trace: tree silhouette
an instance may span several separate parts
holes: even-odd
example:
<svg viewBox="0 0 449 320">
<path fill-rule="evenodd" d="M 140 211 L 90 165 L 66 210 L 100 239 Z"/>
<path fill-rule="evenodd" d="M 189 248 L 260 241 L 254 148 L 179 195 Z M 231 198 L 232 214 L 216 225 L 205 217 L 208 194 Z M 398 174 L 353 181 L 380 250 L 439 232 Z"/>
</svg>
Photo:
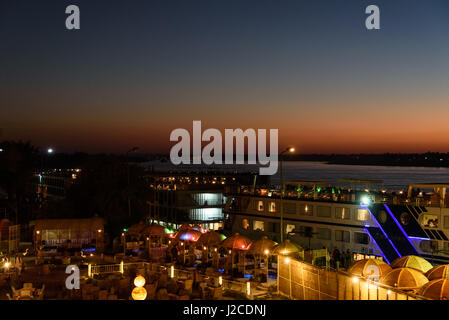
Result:
<svg viewBox="0 0 449 320">
<path fill-rule="evenodd" d="M 117 156 L 103 155 L 89 157 L 81 168 L 81 172 L 67 193 L 65 208 L 67 214 L 74 217 L 90 217 L 96 214 L 105 218 L 106 230 L 110 236 L 118 235 L 122 229 L 143 219 L 147 213 L 147 207 L 146 203 L 148 188 L 144 180 L 144 169 L 139 166 L 129 165 L 129 186 L 128 183 L 128 164 L 122 161 Z M 128 215 L 128 195 L 131 203 L 131 216 Z"/>
<path fill-rule="evenodd" d="M 29 142 L 17 141 L 5 141 L 0 144 L 2 151 L 0 154 L 0 186 L 5 190 L 8 195 L 8 208 L 10 213 L 10 218 L 16 222 L 28 222 L 32 217 L 33 211 L 38 205 L 38 200 L 33 183 L 33 177 L 39 164 L 39 150 Z"/>
</svg>

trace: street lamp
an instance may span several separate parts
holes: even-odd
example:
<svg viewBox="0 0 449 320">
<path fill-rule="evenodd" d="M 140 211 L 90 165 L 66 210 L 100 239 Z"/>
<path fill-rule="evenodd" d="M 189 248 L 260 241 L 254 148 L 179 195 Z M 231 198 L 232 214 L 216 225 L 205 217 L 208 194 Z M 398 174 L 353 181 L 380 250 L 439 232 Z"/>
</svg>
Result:
<svg viewBox="0 0 449 320">
<path fill-rule="evenodd" d="M 281 221 L 280 226 L 281 244 L 283 241 L 284 235 L 283 216 L 283 200 L 284 190 L 283 171 L 283 166 L 282 155 L 288 152 L 291 153 L 295 152 L 295 148 L 293 147 L 288 147 L 283 151 L 279 154 L 280 168 L 280 187 L 281 185 L 280 207 Z"/>
<path fill-rule="evenodd" d="M 128 213 L 130 217 L 131 215 L 130 198 L 129 194 L 130 180 L 129 160 L 128 156 L 130 152 L 131 153 L 136 151 L 140 148 L 138 147 L 133 147 L 133 148 L 129 150 L 126 152 L 127 164 L 127 171 L 128 189 Z"/>
</svg>

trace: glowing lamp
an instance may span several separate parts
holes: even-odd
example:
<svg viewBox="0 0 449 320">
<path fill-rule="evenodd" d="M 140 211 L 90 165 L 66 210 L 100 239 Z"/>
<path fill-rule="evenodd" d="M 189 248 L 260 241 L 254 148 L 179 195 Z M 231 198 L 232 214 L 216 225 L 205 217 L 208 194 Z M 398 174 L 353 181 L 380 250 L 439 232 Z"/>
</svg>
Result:
<svg viewBox="0 0 449 320">
<path fill-rule="evenodd" d="M 103 231 L 100 229 L 97 230 L 99 234 L 100 233 Z"/>
<path fill-rule="evenodd" d="M 361 198 L 361 202 L 363 205 L 367 205 L 366 206 L 370 204 L 370 202 L 371 202 L 369 197 L 368 196 L 364 196 Z"/>
<path fill-rule="evenodd" d="M 170 268 L 170 277 L 173 278 L 174 278 L 174 268 L 173 264 Z"/>
<path fill-rule="evenodd" d="M 290 262 L 290 258 L 287 257 L 285 260 L 285 263 L 289 264 Z"/>
<path fill-rule="evenodd" d="M 147 292 L 145 288 L 143 287 L 135 287 L 132 292 L 132 296 L 133 300 L 145 300 L 147 295 Z"/>
<path fill-rule="evenodd" d="M 222 286 L 223 281 L 222 276 L 219 276 L 219 285 Z"/>
<path fill-rule="evenodd" d="M 40 234 L 40 231 L 38 230 L 37 229 L 36 234 Z"/>
<path fill-rule="evenodd" d="M 251 288 L 249 280 L 247 283 L 247 294 L 248 296 L 251 295 Z"/>
<path fill-rule="evenodd" d="M 138 275 L 134 280 L 134 285 L 137 287 L 143 287 L 145 285 L 146 281 L 144 277 L 140 275 Z"/>
<path fill-rule="evenodd" d="M 353 283 L 358 283 L 359 281 L 360 280 L 356 277 L 352 277 L 354 278 L 352 279 Z"/>
<path fill-rule="evenodd" d="M 291 153 L 295 152 L 295 148 L 293 147 L 291 147 L 287 150 Z"/>
<path fill-rule="evenodd" d="M 5 262 L 4 265 L 5 268 L 8 269 L 10 265 L 10 263 L 9 262 Z"/>
<path fill-rule="evenodd" d="M 387 293 L 389 295 L 392 293 L 391 290 L 388 290 Z"/>
<path fill-rule="evenodd" d="M 205 250 L 207 250 L 207 247 L 205 246 L 202 248 Z"/>
<path fill-rule="evenodd" d="M 268 255 L 269 254 L 269 250 L 267 249 L 264 250 L 265 255 Z"/>
</svg>

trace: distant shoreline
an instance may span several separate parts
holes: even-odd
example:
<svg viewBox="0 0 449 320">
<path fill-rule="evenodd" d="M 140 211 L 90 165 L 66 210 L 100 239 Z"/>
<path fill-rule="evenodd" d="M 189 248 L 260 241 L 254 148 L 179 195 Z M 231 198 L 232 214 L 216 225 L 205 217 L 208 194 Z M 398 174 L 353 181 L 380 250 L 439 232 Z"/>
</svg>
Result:
<svg viewBox="0 0 449 320">
<path fill-rule="evenodd" d="M 412 167 L 422 167 L 445 168 L 449 168 L 449 153 L 427 153 L 423 154 L 353 154 L 345 155 L 341 154 L 321 155 L 314 154 L 310 155 L 293 155 L 285 157 L 283 161 L 304 161 L 323 162 L 327 164 L 350 165 L 371 166 Z"/>
</svg>

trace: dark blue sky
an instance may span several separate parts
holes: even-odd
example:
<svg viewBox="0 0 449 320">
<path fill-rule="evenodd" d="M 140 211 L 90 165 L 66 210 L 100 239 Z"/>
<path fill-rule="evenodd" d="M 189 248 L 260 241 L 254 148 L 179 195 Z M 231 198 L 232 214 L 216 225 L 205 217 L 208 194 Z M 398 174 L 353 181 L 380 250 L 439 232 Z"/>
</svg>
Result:
<svg viewBox="0 0 449 320">
<path fill-rule="evenodd" d="M 5 139 L 30 139 L 37 144 L 56 146 L 59 150 L 124 151 L 131 145 L 139 145 L 143 151 L 168 151 L 170 131 L 178 127 L 190 128 L 193 120 L 202 120 L 205 127 L 230 128 L 279 128 L 281 144 L 295 144 L 301 152 L 449 151 L 448 129 L 449 99 L 449 1 L 400 0 L 268 1 L 259 0 L 159 1 L 42 1 L 0 0 L 0 125 Z M 365 30 L 365 6 L 376 3 L 381 9 L 381 31 Z M 81 12 L 81 31 L 65 30 L 65 7 L 70 4 L 79 5 Z"/>
</svg>

